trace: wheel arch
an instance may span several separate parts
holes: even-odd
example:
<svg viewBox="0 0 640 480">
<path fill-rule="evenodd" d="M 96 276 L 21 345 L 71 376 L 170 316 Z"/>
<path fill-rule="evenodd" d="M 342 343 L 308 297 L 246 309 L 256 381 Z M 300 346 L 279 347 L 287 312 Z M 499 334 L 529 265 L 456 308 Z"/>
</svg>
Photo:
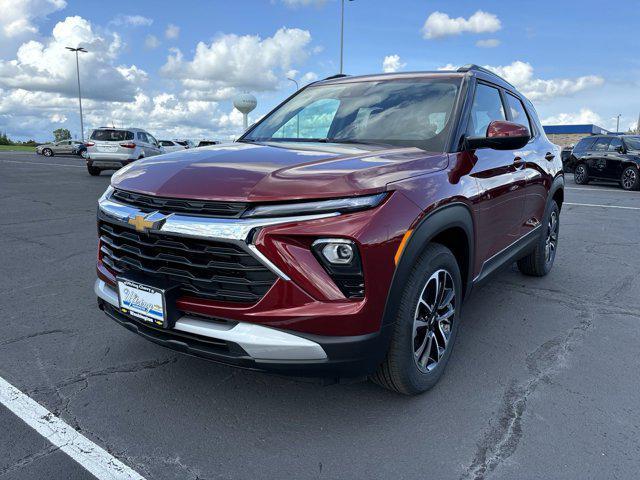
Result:
<svg viewBox="0 0 640 480">
<path fill-rule="evenodd" d="M 551 185 L 548 197 L 547 206 L 547 210 L 551 202 L 551 200 L 555 200 L 558 205 L 559 209 L 562 210 L 562 205 L 564 201 L 564 191 L 565 181 L 563 175 L 558 175 L 553 181 Z"/>
<path fill-rule="evenodd" d="M 473 276 L 472 272 L 474 263 L 474 226 L 473 217 L 469 206 L 461 202 L 456 202 L 439 208 L 429 213 L 423 217 L 415 228 L 405 246 L 395 270 L 388 294 L 382 321 L 383 326 L 393 324 L 406 281 L 416 260 L 428 244 L 434 242 L 442 244 L 452 251 L 460 267 L 463 286 L 463 299 L 470 293 Z"/>
</svg>

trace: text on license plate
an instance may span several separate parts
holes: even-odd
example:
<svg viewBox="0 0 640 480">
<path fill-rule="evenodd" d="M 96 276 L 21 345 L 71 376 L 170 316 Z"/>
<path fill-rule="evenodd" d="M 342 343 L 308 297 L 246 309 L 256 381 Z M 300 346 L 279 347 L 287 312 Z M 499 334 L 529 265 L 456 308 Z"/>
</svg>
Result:
<svg viewBox="0 0 640 480">
<path fill-rule="evenodd" d="M 163 325 L 165 320 L 164 301 L 162 291 L 152 287 L 128 280 L 118 279 L 118 289 L 120 304 L 120 308 L 123 312 L 132 316 L 157 325 Z"/>
</svg>

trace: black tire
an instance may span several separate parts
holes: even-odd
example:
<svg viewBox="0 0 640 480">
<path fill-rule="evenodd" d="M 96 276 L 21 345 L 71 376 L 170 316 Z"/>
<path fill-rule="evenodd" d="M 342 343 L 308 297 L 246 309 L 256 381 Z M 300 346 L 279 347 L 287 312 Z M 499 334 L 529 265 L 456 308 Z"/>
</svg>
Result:
<svg viewBox="0 0 640 480">
<path fill-rule="evenodd" d="M 516 262 L 521 272 L 526 275 L 539 277 L 547 275 L 552 268 L 556 256 L 559 231 L 559 216 L 560 210 L 558 205 L 553 199 L 544 219 L 542 232 L 534 250 L 529 254 Z"/>
<path fill-rule="evenodd" d="M 48 148 L 44 148 L 42 154 L 47 157 L 52 157 L 54 155 L 52 150 Z"/>
<path fill-rule="evenodd" d="M 100 175 L 101 171 L 101 169 L 99 168 L 88 165 L 87 164 L 87 169 L 89 174 L 92 176 L 96 176 Z"/>
<path fill-rule="evenodd" d="M 451 355 L 459 327 L 462 298 L 461 276 L 456 259 L 450 250 L 442 245 L 434 243 L 428 245 L 415 263 L 403 291 L 389 348 L 386 358 L 371 379 L 384 388 L 406 395 L 414 395 L 427 391 L 437 383 L 442 374 Z M 429 311 L 419 301 L 428 297 L 428 289 L 432 288 L 434 275 L 439 279 L 442 271 L 450 274 L 442 284 L 452 287 L 443 290 L 441 301 L 437 299 L 438 293 L 434 295 L 435 314 L 428 320 Z M 438 316 L 444 297 L 448 298 L 450 290 L 453 290 L 453 298 L 451 303 L 444 306 L 453 306 L 448 328 L 441 326 L 439 330 L 435 330 L 441 324 L 435 317 L 443 317 L 450 309 L 444 314 Z M 423 330 L 423 341 L 427 342 L 432 327 L 435 342 L 421 343 L 419 328 Z M 416 318 L 425 325 L 415 329 L 414 324 Z M 430 352 L 437 352 L 438 357 L 437 361 L 431 358 Z M 444 351 L 440 352 L 439 343 L 445 343 Z M 425 317 L 419 314 L 420 308 L 424 308 Z M 443 337 L 443 328 L 450 336 Z M 419 352 L 420 348 L 424 348 L 422 356 Z"/>
<path fill-rule="evenodd" d="M 621 176 L 621 185 L 624 190 L 630 191 L 639 190 L 640 188 L 640 173 L 637 167 L 633 166 L 627 166 L 624 170 Z"/>
<path fill-rule="evenodd" d="M 587 167 L 585 163 L 579 163 L 574 170 L 574 180 L 576 184 L 583 185 L 587 184 L 589 181 L 589 175 Z"/>
</svg>

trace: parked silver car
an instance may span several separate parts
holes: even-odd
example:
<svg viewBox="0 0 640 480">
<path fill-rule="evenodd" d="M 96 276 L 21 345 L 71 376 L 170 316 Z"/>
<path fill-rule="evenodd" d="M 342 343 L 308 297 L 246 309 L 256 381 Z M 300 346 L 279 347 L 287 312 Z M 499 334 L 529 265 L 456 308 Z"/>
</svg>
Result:
<svg viewBox="0 0 640 480">
<path fill-rule="evenodd" d="M 143 129 L 133 128 L 118 129 L 102 127 L 93 131 L 88 142 L 86 142 L 87 150 L 85 157 L 89 174 L 93 176 L 99 175 L 101 171 L 118 169 L 135 160 L 164 153 L 163 149 L 156 139 Z"/>
<path fill-rule="evenodd" d="M 83 144 L 77 140 L 62 140 L 62 141 L 47 143 L 36 147 L 36 153 L 49 157 L 58 154 L 63 154 L 72 155 L 78 154 L 78 151 Z"/>
</svg>

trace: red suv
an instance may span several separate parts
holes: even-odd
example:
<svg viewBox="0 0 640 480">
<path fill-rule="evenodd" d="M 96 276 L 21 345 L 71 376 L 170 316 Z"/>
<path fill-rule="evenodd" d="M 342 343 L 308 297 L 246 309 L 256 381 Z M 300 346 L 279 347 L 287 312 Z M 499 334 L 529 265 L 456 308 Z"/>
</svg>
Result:
<svg viewBox="0 0 640 480">
<path fill-rule="evenodd" d="M 136 162 L 115 173 L 110 186 L 99 201 L 98 222 L 99 237 L 96 290 L 100 308 L 118 323 L 160 345 L 230 365 L 291 375 L 339 378 L 368 376 L 383 386 L 410 395 L 434 386 L 449 360 L 460 324 L 461 304 L 475 286 L 500 267 L 516 261 L 523 274 L 541 276 L 549 272 L 555 259 L 564 184 L 559 148 L 547 140 L 532 104 L 505 80 L 475 65 L 457 71 L 333 77 L 311 84 L 282 103 L 234 143 L 177 152 Z"/>
</svg>

